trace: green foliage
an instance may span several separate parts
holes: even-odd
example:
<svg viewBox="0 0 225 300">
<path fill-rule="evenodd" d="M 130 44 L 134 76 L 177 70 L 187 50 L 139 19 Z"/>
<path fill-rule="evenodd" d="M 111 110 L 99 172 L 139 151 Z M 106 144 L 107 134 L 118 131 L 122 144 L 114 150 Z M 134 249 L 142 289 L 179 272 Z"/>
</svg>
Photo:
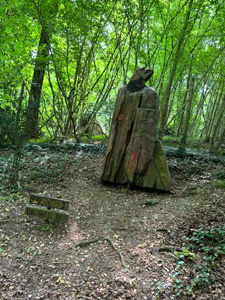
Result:
<svg viewBox="0 0 225 300">
<path fill-rule="evenodd" d="M 47 169 L 32 171 L 29 176 L 29 181 L 40 180 L 43 182 L 47 183 L 50 182 L 52 183 L 60 181 L 61 175 L 61 169 L 59 168 L 57 169 Z"/>
<path fill-rule="evenodd" d="M 37 139 L 30 139 L 29 142 L 31 144 L 39 144 L 50 143 L 51 141 L 50 137 L 48 136 L 43 136 Z"/>
<path fill-rule="evenodd" d="M 73 137 L 79 140 L 83 134 L 82 120 L 88 116 L 90 122 L 97 120 L 107 134 L 109 129 L 117 92 L 122 85 L 127 84 L 135 68 L 143 66 L 152 67 L 155 71 L 150 83 L 159 93 L 161 100 L 161 109 L 165 116 L 165 126 L 168 142 L 174 143 L 179 141 L 185 128 L 185 120 L 189 87 L 188 82 L 189 74 L 195 78 L 195 91 L 192 99 L 188 135 L 189 140 L 212 137 L 219 127 L 217 138 L 222 137 L 224 120 L 219 118 L 222 102 L 223 86 L 224 70 L 223 66 L 224 18 L 223 1 L 194 1 L 190 8 L 191 1 L 182 0 L 175 4 L 174 1 L 153 1 L 150 5 L 148 0 L 138 1 L 74 1 L 70 0 L 60 1 L 3 0 L 1 4 L 0 19 L 1 34 L 0 39 L 0 105 L 3 110 L 9 109 L 15 121 L 15 115 L 20 109 L 20 121 L 22 125 L 25 120 L 27 104 L 31 97 L 30 92 L 34 68 L 37 62 L 43 61 L 43 57 L 38 55 L 38 47 L 43 27 L 48 37 L 49 51 L 43 85 L 40 89 L 41 93 L 39 124 L 40 130 L 52 140 L 62 136 Z M 14 143 L 11 133 L 4 130 L 0 135 L 0 143 Z M 18 99 L 22 99 L 21 106 L 19 110 Z M 165 102 L 169 86 L 170 95 Z M 25 89 L 21 94 L 23 83 L 25 83 Z M 5 114 L 4 119 L 9 123 Z"/>
<path fill-rule="evenodd" d="M 221 228 L 216 228 L 214 227 L 209 230 L 203 230 L 202 228 L 196 232 L 194 232 L 192 237 L 187 239 L 189 242 L 189 248 L 193 249 L 197 249 L 206 253 L 207 255 L 211 255 L 212 259 L 212 260 L 217 259 L 220 255 L 224 255 L 225 253 L 225 244 L 224 240 L 225 234 L 225 226 Z"/>
<path fill-rule="evenodd" d="M 131 189 L 126 188 L 124 189 L 123 190 L 124 194 L 128 195 L 128 193 L 129 195 L 131 191 L 129 190 Z"/>
<path fill-rule="evenodd" d="M 163 137 L 163 141 L 166 145 L 171 146 L 178 145 L 180 141 L 180 139 L 181 138 L 177 137 L 168 136 L 167 135 Z"/>
<path fill-rule="evenodd" d="M 47 224 L 48 225 L 43 225 L 41 228 L 42 231 L 52 231 L 53 227 L 51 225 Z"/>
<path fill-rule="evenodd" d="M 8 193 L 8 194 L 4 196 L 0 196 L 0 201 L 13 201 L 17 200 L 21 197 L 21 193 L 19 192 L 15 193 L 11 192 L 13 193 Z"/>
<path fill-rule="evenodd" d="M 205 286 L 209 285 L 210 282 L 212 282 L 211 275 L 211 271 L 210 267 L 206 264 L 205 264 L 198 267 L 196 267 L 196 275 L 193 280 L 192 286 L 194 287 L 198 287 Z"/>
<path fill-rule="evenodd" d="M 216 267 L 216 261 L 225 255 L 225 239 L 224 241 L 225 233 L 225 226 L 221 228 L 212 227 L 212 228 L 208 230 L 204 230 L 201 228 L 197 231 L 193 233 L 191 237 L 186 239 L 188 242 L 187 247 L 203 254 L 202 256 L 203 262 L 196 264 L 193 268 L 195 271 L 195 276 L 193 279 L 190 287 L 188 287 L 189 291 L 190 291 L 196 287 L 206 286 L 213 281 L 212 274 L 212 268 Z M 187 249 L 187 253 L 192 253 Z"/>
<path fill-rule="evenodd" d="M 225 180 L 225 172 L 221 172 L 217 174 L 216 177 L 217 179 L 221 180 Z"/>
<path fill-rule="evenodd" d="M 214 183 L 216 187 L 222 188 L 225 189 L 225 180 L 216 180 Z"/>
<path fill-rule="evenodd" d="M 153 206 L 159 203 L 159 201 L 152 199 L 151 199 L 147 201 L 142 204 L 142 205 L 149 206 Z"/>
<path fill-rule="evenodd" d="M 179 259 L 188 258 L 192 260 L 195 259 L 195 255 L 194 253 L 189 251 L 188 249 L 184 249 L 183 251 L 175 251 L 174 253 Z"/>
<path fill-rule="evenodd" d="M 94 141 L 98 141 L 102 142 L 106 140 L 106 136 L 104 135 L 95 135 L 97 136 L 92 136 L 92 138 Z"/>
<path fill-rule="evenodd" d="M 177 259 L 177 270 L 171 277 L 172 283 L 172 287 L 177 299 L 186 299 L 186 296 L 193 295 L 196 288 L 203 287 L 207 287 L 210 283 L 214 281 L 212 274 L 212 270 L 217 267 L 217 261 L 222 258 L 225 254 L 225 226 L 219 228 L 213 227 L 207 230 L 201 228 L 193 233 L 191 237 L 186 239 L 187 243 L 186 248 L 182 251 L 175 251 L 174 253 Z M 182 276 L 186 276 L 186 264 L 194 263 L 192 267 L 194 277 L 190 279 L 189 285 L 187 285 L 186 277 L 184 281 Z M 167 284 L 161 282 L 158 286 L 159 292 L 156 294 L 159 295 L 166 288 Z"/>
<path fill-rule="evenodd" d="M 181 279 L 177 278 L 176 276 L 180 274 L 181 273 L 177 272 L 173 275 L 173 290 L 175 291 L 176 297 L 180 297 L 181 296 L 181 292 L 184 286 Z"/>
<path fill-rule="evenodd" d="M 90 139 L 88 136 L 83 136 L 82 135 L 81 140 L 83 143 L 88 143 Z"/>
<path fill-rule="evenodd" d="M 1 108 L 0 109 L 0 147 L 2 147 L 5 145 L 15 143 L 15 115 L 12 111 L 11 112 L 9 107 L 5 107 L 5 109 Z"/>
</svg>

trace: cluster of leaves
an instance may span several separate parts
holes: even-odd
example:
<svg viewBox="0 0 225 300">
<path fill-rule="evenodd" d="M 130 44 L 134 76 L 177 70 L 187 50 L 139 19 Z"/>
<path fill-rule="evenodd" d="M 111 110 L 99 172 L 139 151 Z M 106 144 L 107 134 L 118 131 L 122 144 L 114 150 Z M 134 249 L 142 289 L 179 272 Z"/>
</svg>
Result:
<svg viewBox="0 0 225 300">
<path fill-rule="evenodd" d="M 203 263 L 199 265 L 199 264 L 195 266 L 196 271 L 196 275 L 193 281 L 193 286 L 200 286 L 209 284 L 210 280 L 214 280 L 211 277 L 211 269 L 217 266 L 216 261 L 225 255 L 225 226 L 221 228 L 217 228 L 213 227 L 209 230 L 205 230 L 202 228 L 195 232 L 194 232 L 192 237 L 187 239 L 190 244 L 188 246 L 189 248 L 202 253 L 203 255 Z"/>
<path fill-rule="evenodd" d="M 191 284 L 185 287 L 188 294 L 192 294 L 194 290 L 199 287 L 204 287 L 210 284 L 210 282 L 213 282 L 212 270 L 217 267 L 217 263 L 225 254 L 225 226 L 220 228 L 213 227 L 209 230 L 205 230 L 201 227 L 198 231 L 194 232 L 190 238 L 187 238 L 187 248 L 182 251 L 175 251 L 175 254 L 178 259 L 178 267 L 180 271 L 173 274 L 173 288 L 175 292 L 177 297 L 181 297 L 185 286 L 182 277 L 185 272 L 186 267 L 185 264 L 190 262 L 194 263 L 193 270 L 193 278 Z"/>
<path fill-rule="evenodd" d="M 216 228 L 214 227 L 208 230 L 203 230 L 203 228 L 202 228 L 192 234 L 194 235 L 186 240 L 190 241 L 189 242 L 189 248 L 191 249 L 200 251 L 205 253 L 206 255 L 204 259 L 213 261 L 225 254 L 225 226 L 221 228 Z"/>
</svg>

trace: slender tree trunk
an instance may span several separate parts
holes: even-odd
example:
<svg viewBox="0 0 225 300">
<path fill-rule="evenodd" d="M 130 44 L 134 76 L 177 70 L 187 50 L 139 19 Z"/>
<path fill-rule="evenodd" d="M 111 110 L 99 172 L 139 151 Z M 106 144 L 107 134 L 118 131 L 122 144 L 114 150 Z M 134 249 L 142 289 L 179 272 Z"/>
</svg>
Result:
<svg viewBox="0 0 225 300">
<path fill-rule="evenodd" d="M 177 137 L 181 137 L 180 136 L 184 130 L 185 124 L 184 126 L 185 113 L 185 109 L 187 105 L 187 103 L 190 99 L 189 100 L 188 95 L 190 95 L 190 90 L 192 74 L 192 67 L 193 59 L 192 57 L 191 64 L 188 74 L 187 83 L 185 92 L 182 105 L 181 107 L 182 107 L 181 115 L 177 131 Z"/>
<path fill-rule="evenodd" d="M 194 77 L 191 77 L 190 80 L 190 88 L 188 92 L 188 97 L 187 110 L 185 120 L 184 130 L 182 135 L 181 142 L 180 142 L 178 151 L 180 152 L 184 152 L 186 148 L 186 144 L 187 140 L 189 126 L 191 115 L 191 107 L 193 98 L 194 90 Z"/>
<path fill-rule="evenodd" d="M 222 100 L 222 103 L 220 108 L 220 112 L 217 119 L 216 124 L 215 124 L 211 139 L 210 146 L 210 151 L 211 153 L 215 153 L 218 149 L 218 146 L 216 146 L 216 141 L 218 137 L 220 132 L 221 124 L 223 124 L 224 115 L 225 111 L 225 96 Z M 219 144 L 220 144 L 220 139 L 219 142 L 218 140 Z M 223 137 L 223 134 L 222 135 Z M 222 144 L 222 141 L 221 142 Z"/>
<path fill-rule="evenodd" d="M 19 126 L 19 122 L 21 114 L 22 108 L 22 104 L 24 93 L 25 86 L 25 82 L 23 80 L 20 93 L 20 96 L 18 100 L 17 112 L 16 117 L 16 128 L 17 130 Z"/>
<path fill-rule="evenodd" d="M 162 111 L 161 120 L 160 138 L 162 138 L 164 133 L 165 128 L 167 123 L 168 117 L 169 100 L 170 98 L 172 86 L 175 75 L 180 57 L 183 43 L 185 39 L 188 28 L 193 2 L 195 0 L 190 0 L 186 16 L 183 27 L 181 31 L 181 32 L 176 50 L 173 61 L 173 63 L 172 67 L 168 84 L 166 90 L 164 98 Z"/>
<path fill-rule="evenodd" d="M 219 137 L 217 142 L 215 144 L 214 148 L 214 152 L 216 153 L 218 152 L 220 147 L 225 140 L 225 127 L 224 127 Z M 224 123 L 225 119 L 224 118 L 222 123 Z"/>
<path fill-rule="evenodd" d="M 13 158 L 13 161 L 10 174 L 10 182 L 13 186 L 14 185 L 17 183 L 19 176 L 19 171 L 21 158 L 23 143 L 23 137 L 21 131 L 19 127 L 20 124 L 19 123 L 20 118 L 22 109 L 22 104 L 24 93 L 25 86 L 25 82 L 23 80 L 18 101 L 17 111 L 16 118 L 14 134 L 15 136 L 15 150 Z"/>
<path fill-rule="evenodd" d="M 216 85 L 216 90 L 213 89 L 211 93 L 210 101 L 209 102 L 209 106 L 207 110 L 207 118 L 205 118 L 205 124 L 206 122 L 205 129 L 205 140 L 206 142 L 210 142 L 211 137 L 213 129 L 213 126 L 215 122 L 216 117 L 219 107 L 220 102 L 220 98 L 223 92 L 223 88 L 221 88 L 220 84 L 219 87 Z M 215 96 L 215 97 L 212 96 L 216 95 Z M 222 86 L 223 87 L 223 83 Z"/>
<path fill-rule="evenodd" d="M 184 101 L 183 102 L 184 108 L 182 110 L 179 123 L 176 135 L 178 137 L 180 136 L 183 124 L 184 114 L 185 105 L 186 101 L 186 94 L 188 93 L 185 93 Z"/>
<path fill-rule="evenodd" d="M 43 27 L 42 29 L 38 49 L 34 70 L 30 91 L 29 99 L 26 114 L 25 130 L 25 134 L 26 138 L 36 138 L 39 136 L 38 121 L 39 112 L 41 96 L 42 89 L 43 83 L 46 67 L 48 63 L 47 57 L 49 53 L 47 33 Z"/>
</svg>

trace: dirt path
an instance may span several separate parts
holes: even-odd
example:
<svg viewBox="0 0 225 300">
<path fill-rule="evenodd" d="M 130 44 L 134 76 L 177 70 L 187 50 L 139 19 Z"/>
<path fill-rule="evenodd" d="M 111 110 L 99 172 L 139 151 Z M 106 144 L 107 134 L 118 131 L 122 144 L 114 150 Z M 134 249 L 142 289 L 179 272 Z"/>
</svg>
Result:
<svg viewBox="0 0 225 300">
<path fill-rule="evenodd" d="M 124 299 L 222 299 L 225 292 L 223 285 L 224 270 L 222 259 L 218 263 L 215 272 L 215 282 L 208 287 L 194 290 L 188 293 L 186 288 L 190 283 L 193 276 L 192 271 L 194 262 L 186 261 L 185 270 L 181 268 L 174 254 L 174 250 L 179 250 L 185 247 L 185 237 L 202 226 L 208 227 L 224 223 L 224 189 L 216 188 L 213 184 L 213 176 L 222 170 L 219 165 L 204 165 L 200 174 L 190 174 L 192 165 L 174 158 L 169 160 L 173 181 L 173 189 L 171 194 L 128 190 L 124 187 L 102 185 L 99 180 L 104 157 L 89 157 L 80 153 L 45 152 L 28 153 L 24 159 L 20 183 L 23 190 L 19 193 L 11 194 L 1 191 L 3 201 L 0 202 L 0 299 Z M 30 192 L 39 193 L 70 200 L 70 222 L 66 225 L 48 224 L 43 220 L 26 216 L 23 213 Z M 182 278 L 182 287 L 178 288 L 177 278 L 180 273 Z M 0 156 L 5 159 L 9 153 L 5 152 Z M 83 240 L 88 242 L 77 247 Z"/>
</svg>

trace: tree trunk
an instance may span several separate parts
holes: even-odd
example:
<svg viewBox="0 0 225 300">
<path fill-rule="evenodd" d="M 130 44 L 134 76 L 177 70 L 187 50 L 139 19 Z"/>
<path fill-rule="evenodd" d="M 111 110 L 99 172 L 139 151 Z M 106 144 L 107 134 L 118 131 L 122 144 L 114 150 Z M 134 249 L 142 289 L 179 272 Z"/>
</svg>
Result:
<svg viewBox="0 0 225 300">
<path fill-rule="evenodd" d="M 220 147 L 225 140 L 225 128 L 224 126 L 223 130 L 220 135 L 217 142 L 216 143 L 214 148 L 214 152 L 217 153 L 219 151 Z M 224 124 L 224 121 L 223 122 Z"/>
<path fill-rule="evenodd" d="M 210 152 L 214 153 L 217 152 L 218 148 L 218 146 L 216 146 L 216 141 L 218 137 L 220 132 L 221 124 L 223 124 L 224 115 L 225 109 L 225 96 L 222 100 L 222 102 L 219 115 L 218 116 L 216 123 L 214 127 L 213 133 L 211 139 L 210 148 Z M 218 144 L 220 145 L 222 142 L 221 140 L 221 143 L 219 138 Z M 222 140 L 223 138 L 223 132 L 222 134 Z"/>
<path fill-rule="evenodd" d="M 180 152 L 184 152 L 186 148 L 186 144 L 187 140 L 189 126 L 191 115 L 191 107 L 193 98 L 194 90 L 194 79 L 192 76 L 190 79 L 190 88 L 188 93 L 189 93 L 188 101 L 187 106 L 187 110 L 185 120 L 184 130 L 182 136 L 181 141 L 179 145 L 178 151 Z"/>
<path fill-rule="evenodd" d="M 39 135 L 38 121 L 41 95 L 43 83 L 46 67 L 48 63 L 47 57 L 49 53 L 47 33 L 43 27 L 42 29 L 38 49 L 34 70 L 30 91 L 28 105 L 26 113 L 25 134 L 26 138 L 37 138 Z"/>
<path fill-rule="evenodd" d="M 206 142 L 210 142 L 211 137 L 214 123 L 215 123 L 216 116 L 218 111 L 220 102 L 220 98 L 222 94 L 221 87 L 216 85 L 215 87 L 215 91 L 214 89 L 212 90 L 208 106 L 207 111 L 207 116 L 205 119 L 205 124 L 206 122 L 205 129 L 205 140 Z"/>
</svg>

